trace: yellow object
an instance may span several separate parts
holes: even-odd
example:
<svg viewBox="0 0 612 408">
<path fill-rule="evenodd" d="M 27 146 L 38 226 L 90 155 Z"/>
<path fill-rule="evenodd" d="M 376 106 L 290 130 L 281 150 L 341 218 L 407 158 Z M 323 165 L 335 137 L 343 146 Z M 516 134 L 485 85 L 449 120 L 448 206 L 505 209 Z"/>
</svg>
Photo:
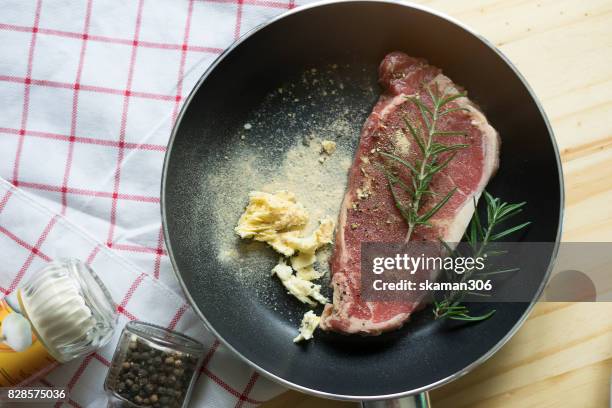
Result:
<svg viewBox="0 0 612 408">
<path fill-rule="evenodd" d="M 314 331 L 318 326 L 320 322 L 320 316 L 318 316 L 311 310 L 304 314 L 299 330 L 299 335 L 292 340 L 296 343 L 304 340 L 308 340 L 312 338 Z"/>
<path fill-rule="evenodd" d="M 319 226 L 310 236 L 299 238 L 289 238 L 288 245 L 296 249 L 299 253 L 290 259 L 291 265 L 296 272 L 299 278 L 310 281 L 321 277 L 323 274 L 315 270 L 313 266 L 316 260 L 315 253 L 321 247 L 332 242 L 333 238 L 334 222 L 331 218 L 326 218 L 321 221 Z"/>
<path fill-rule="evenodd" d="M 336 142 L 331 141 L 327 140 L 321 141 L 322 149 L 326 154 L 331 155 L 335 152 L 337 147 Z"/>
<path fill-rule="evenodd" d="M 297 238 L 308 222 L 309 218 L 307 213 L 303 206 L 297 202 L 293 193 L 282 191 L 272 194 L 254 191 L 249 194 L 249 204 L 240 218 L 235 230 L 241 238 L 249 238 L 267 243 L 278 252 L 286 256 L 292 256 L 297 249 L 287 244 L 288 240 Z"/>
<path fill-rule="evenodd" d="M 303 236 L 309 217 L 305 209 L 296 199 L 293 193 L 286 191 L 280 191 L 273 194 L 263 192 L 253 191 L 249 194 L 249 203 L 245 211 L 240 218 L 235 230 L 241 238 L 249 238 L 268 243 L 274 250 L 290 259 L 291 265 L 301 280 L 311 281 L 319 278 L 323 275 L 312 267 L 316 261 L 315 252 L 321 247 L 332 242 L 334 227 L 334 221 L 330 218 L 324 218 L 316 230 L 308 236 Z"/>
<path fill-rule="evenodd" d="M 13 386 L 24 386 L 36 380 L 57 365 L 86 355 L 105 345 L 111 338 L 116 319 L 115 307 L 108 292 L 92 270 L 86 264 L 74 259 L 65 259 L 51 262 L 35 273 L 15 291 L 0 301 L 0 387 Z"/>
<path fill-rule="evenodd" d="M 13 309 L 5 300 L 1 300 L 0 305 L 0 320 L 2 341 L 0 345 L 0 387 L 12 387 L 24 384 L 31 378 L 40 376 L 54 368 L 58 363 L 51 355 L 39 339 L 32 328 L 28 319 Z"/>
<path fill-rule="evenodd" d="M 293 193 L 286 191 L 280 191 L 273 194 L 263 192 L 253 191 L 249 195 L 249 203 L 235 228 L 235 232 L 242 238 L 249 238 L 268 243 L 275 251 L 289 258 L 291 265 L 288 265 L 285 259 L 281 257 L 278 264 L 272 270 L 272 274 L 277 276 L 289 293 L 302 302 L 314 307 L 319 303 L 326 304 L 329 300 L 320 293 L 321 286 L 312 282 L 324 275 L 313 268 L 316 260 L 315 252 L 323 246 L 332 242 L 335 223 L 331 218 L 327 217 L 321 220 L 319 226 L 309 235 L 303 236 L 310 217 L 305 209 L 296 199 Z M 300 327 L 300 333 L 293 342 L 312 339 L 314 330 L 318 327 L 320 317 L 310 311 L 305 314 Z"/>
<path fill-rule="evenodd" d="M 321 286 L 299 277 L 293 274 L 292 268 L 281 259 L 277 265 L 272 270 L 272 274 L 276 274 L 290 294 L 294 296 L 302 302 L 314 307 L 316 304 L 312 299 L 324 304 L 329 301 L 320 292 Z"/>
</svg>

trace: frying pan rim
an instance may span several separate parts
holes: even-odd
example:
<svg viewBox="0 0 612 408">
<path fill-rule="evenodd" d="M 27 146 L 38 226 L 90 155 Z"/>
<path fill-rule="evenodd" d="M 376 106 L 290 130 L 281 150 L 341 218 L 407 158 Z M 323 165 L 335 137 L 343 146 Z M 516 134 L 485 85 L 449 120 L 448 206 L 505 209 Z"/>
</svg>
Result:
<svg viewBox="0 0 612 408">
<path fill-rule="evenodd" d="M 243 361 L 268 378 L 289 388 L 315 396 L 331 399 L 353 401 L 368 401 L 400 398 L 428 391 L 460 378 L 487 360 L 509 341 L 526 320 L 541 295 L 550 275 L 558 253 L 564 215 L 564 202 L 565 198 L 563 172 L 558 146 L 548 118 L 539 100 L 531 87 L 523 76 L 509 59 L 489 41 L 463 22 L 429 7 L 399 0 L 324 0 L 318 2 L 300 6 L 279 15 L 253 28 L 233 43 L 215 59 L 202 75 L 187 97 L 175 122 L 168 144 L 163 163 L 160 204 L 164 237 L 172 267 L 185 296 L 205 325 L 222 343 Z M 559 218 L 556 238 L 550 262 L 544 277 L 531 302 L 512 328 L 492 347 L 487 352 L 467 366 L 455 373 L 426 386 L 396 393 L 381 395 L 358 395 L 334 394 L 313 389 L 293 383 L 265 370 L 245 357 L 220 335 L 208 321 L 190 294 L 179 272 L 172 248 L 166 220 L 166 181 L 168 173 L 169 159 L 182 119 L 192 99 L 208 77 L 228 54 L 260 30 L 294 14 L 313 8 L 342 3 L 383 3 L 415 9 L 435 16 L 451 23 L 473 36 L 495 53 L 513 72 L 525 88 L 534 102 L 546 126 L 554 150 L 559 179 Z"/>
</svg>

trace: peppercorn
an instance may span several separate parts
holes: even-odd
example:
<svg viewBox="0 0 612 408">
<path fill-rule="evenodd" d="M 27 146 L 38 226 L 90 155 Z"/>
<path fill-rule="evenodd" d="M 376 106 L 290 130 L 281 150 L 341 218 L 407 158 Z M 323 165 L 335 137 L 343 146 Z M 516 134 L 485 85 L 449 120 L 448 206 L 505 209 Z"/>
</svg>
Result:
<svg viewBox="0 0 612 408">
<path fill-rule="evenodd" d="M 113 389 L 121 397 L 139 406 L 156 407 L 162 408 L 181 407 L 196 367 L 197 359 L 187 354 L 157 349 L 148 342 L 137 339 L 129 341 L 121 363 L 119 363 L 114 385 L 110 384 L 109 388 Z"/>
</svg>

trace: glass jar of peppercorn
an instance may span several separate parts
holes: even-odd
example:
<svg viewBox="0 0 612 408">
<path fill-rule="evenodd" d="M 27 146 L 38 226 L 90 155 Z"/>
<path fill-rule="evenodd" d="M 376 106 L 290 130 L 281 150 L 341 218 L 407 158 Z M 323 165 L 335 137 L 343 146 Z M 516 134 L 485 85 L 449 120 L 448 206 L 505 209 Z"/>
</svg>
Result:
<svg viewBox="0 0 612 408">
<path fill-rule="evenodd" d="M 199 342 L 185 335 L 151 324 L 135 321 L 128 323 L 123 330 L 104 384 L 105 389 L 109 395 L 109 407 L 135 407 L 180 408 L 186 406 L 204 354 L 204 346 Z"/>
</svg>

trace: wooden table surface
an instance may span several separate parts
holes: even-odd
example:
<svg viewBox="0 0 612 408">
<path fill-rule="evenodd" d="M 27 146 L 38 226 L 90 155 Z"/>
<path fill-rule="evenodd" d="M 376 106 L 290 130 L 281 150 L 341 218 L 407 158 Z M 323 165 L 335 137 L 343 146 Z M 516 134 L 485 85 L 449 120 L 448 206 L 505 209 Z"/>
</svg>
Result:
<svg viewBox="0 0 612 408">
<path fill-rule="evenodd" d="M 539 97 L 550 120 L 561 152 L 565 181 L 566 200 L 563 241 L 611 241 L 612 234 L 612 0 L 476 0 L 472 1 L 438 0 L 418 2 L 446 13 L 468 24 L 499 47 L 521 71 Z M 433 391 L 431 396 L 434 408 L 487 407 L 608 407 L 612 366 L 612 303 L 539 303 L 520 330 L 497 354 L 480 367 L 458 380 Z M 330 408 L 353 407 L 357 404 L 319 399 L 292 390 L 261 406 L 265 408 Z"/>
</svg>

